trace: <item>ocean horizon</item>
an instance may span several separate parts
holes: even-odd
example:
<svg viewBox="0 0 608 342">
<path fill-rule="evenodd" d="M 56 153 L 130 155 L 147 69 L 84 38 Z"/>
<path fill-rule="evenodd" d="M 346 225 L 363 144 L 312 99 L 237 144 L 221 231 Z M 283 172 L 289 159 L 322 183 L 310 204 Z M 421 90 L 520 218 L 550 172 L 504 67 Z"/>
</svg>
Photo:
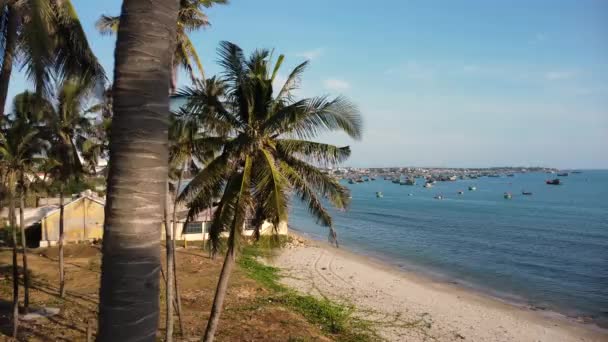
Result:
<svg viewBox="0 0 608 342">
<path fill-rule="evenodd" d="M 585 322 L 591 322 L 604 328 L 608 327 L 608 209 L 605 200 L 608 196 L 608 170 L 585 170 L 581 173 L 562 177 L 560 186 L 546 185 L 545 180 L 557 177 L 553 174 L 537 173 L 524 173 L 509 177 L 468 179 L 451 182 L 437 182 L 431 189 L 423 188 L 422 178 L 413 186 L 394 184 L 381 178 L 363 183 L 351 184 L 341 180 L 352 191 L 352 204 L 347 212 L 331 210 L 341 247 L 383 261 L 406 271 L 411 271 L 461 285 L 516 304 L 527 306 L 535 310 L 554 311 Z M 291 228 L 307 237 L 319 240 L 327 240 L 327 229 L 317 225 L 297 199 L 293 199 L 289 221 Z M 504 199 L 504 192 L 512 193 L 512 199 Z M 383 198 L 376 198 L 376 192 L 383 192 Z M 469 186 L 475 186 L 477 191 L 468 191 Z M 533 195 L 522 195 L 523 190 Z M 440 194 L 443 199 L 435 199 Z"/>
</svg>

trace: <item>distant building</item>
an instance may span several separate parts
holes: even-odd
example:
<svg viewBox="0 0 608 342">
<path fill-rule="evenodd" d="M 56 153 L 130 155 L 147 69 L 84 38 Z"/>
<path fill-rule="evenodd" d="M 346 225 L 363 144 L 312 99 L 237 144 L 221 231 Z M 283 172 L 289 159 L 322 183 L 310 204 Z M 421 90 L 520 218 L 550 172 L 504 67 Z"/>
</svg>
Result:
<svg viewBox="0 0 608 342">
<path fill-rule="evenodd" d="M 100 198 L 85 195 L 74 200 L 64 205 L 64 242 L 68 243 L 73 242 L 92 241 L 103 238 L 104 215 L 105 202 Z M 44 247 L 56 245 L 59 240 L 59 231 L 60 209 L 56 208 L 43 216 L 40 220 L 40 247 Z"/>
</svg>

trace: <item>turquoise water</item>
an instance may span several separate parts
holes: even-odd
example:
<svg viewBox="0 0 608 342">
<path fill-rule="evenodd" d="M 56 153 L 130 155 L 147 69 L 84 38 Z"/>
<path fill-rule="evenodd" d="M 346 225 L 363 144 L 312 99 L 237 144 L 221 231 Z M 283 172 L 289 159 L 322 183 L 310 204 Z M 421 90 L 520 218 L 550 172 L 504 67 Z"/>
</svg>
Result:
<svg viewBox="0 0 608 342">
<path fill-rule="evenodd" d="M 561 178 L 563 183 L 559 186 L 546 185 L 543 181 L 556 176 L 542 173 L 518 174 L 514 177 L 486 178 L 436 183 L 433 188 L 424 189 L 420 180 L 416 186 L 397 185 L 381 179 L 353 185 L 345 184 L 352 190 L 352 205 L 348 212 L 332 211 L 341 245 L 349 249 L 385 260 L 402 268 L 427 273 L 480 289 L 502 298 L 556 311 L 572 316 L 591 318 L 600 325 L 608 327 L 608 171 L 586 171 Z M 314 223 L 303 206 L 294 201 L 290 218 L 291 227 L 315 239 L 326 239 L 328 231 Z M 514 195 L 511 200 L 503 199 L 503 193 L 508 191 Z M 532 196 L 521 196 L 521 190 L 534 192 Z M 384 198 L 376 198 L 375 191 L 383 191 Z M 467 191 L 469 185 L 477 186 L 477 191 Z M 443 194 L 444 200 L 433 199 L 437 194 Z M 456 194 L 463 189 L 464 195 Z"/>
</svg>

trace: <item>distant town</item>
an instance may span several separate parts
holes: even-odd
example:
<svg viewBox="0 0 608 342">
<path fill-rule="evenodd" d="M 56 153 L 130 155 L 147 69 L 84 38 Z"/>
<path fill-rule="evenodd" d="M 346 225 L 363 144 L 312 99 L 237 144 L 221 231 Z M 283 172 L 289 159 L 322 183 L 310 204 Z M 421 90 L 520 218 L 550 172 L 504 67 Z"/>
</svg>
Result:
<svg viewBox="0 0 608 342">
<path fill-rule="evenodd" d="M 475 179 L 481 177 L 511 177 L 518 173 L 543 172 L 552 174 L 560 172 L 558 169 L 541 167 L 503 167 L 481 168 L 444 168 L 404 167 L 372 168 L 339 167 L 335 168 L 326 168 L 322 170 L 338 179 L 346 179 L 351 183 L 375 180 L 379 178 L 409 185 L 415 184 L 415 178 L 424 178 L 426 182 L 447 181 L 455 181 L 459 179 Z M 576 173 L 580 171 L 570 171 Z"/>
</svg>

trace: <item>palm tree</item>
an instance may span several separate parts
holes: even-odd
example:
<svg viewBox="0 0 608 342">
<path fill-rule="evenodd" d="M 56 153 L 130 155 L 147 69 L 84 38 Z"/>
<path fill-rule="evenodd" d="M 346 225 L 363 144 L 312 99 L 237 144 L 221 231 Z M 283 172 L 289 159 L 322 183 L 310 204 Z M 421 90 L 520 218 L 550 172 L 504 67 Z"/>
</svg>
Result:
<svg viewBox="0 0 608 342">
<path fill-rule="evenodd" d="M 12 232 L 13 254 L 13 337 L 17 337 L 18 323 L 18 276 L 17 253 L 17 230 L 15 212 L 15 194 L 19 186 L 21 244 L 22 244 L 25 295 L 24 300 L 24 306 L 27 312 L 29 305 L 29 280 L 27 266 L 27 256 L 23 210 L 26 173 L 31 172 L 36 157 L 42 150 L 42 143 L 39 137 L 39 131 L 35 126 L 32 113 L 19 111 L 29 97 L 27 92 L 15 97 L 13 118 L 3 118 L 3 124 L 0 131 L 0 162 L 7 175 L 7 189 L 9 204 L 9 219 Z"/>
<path fill-rule="evenodd" d="M 104 71 L 90 48 L 76 12 L 70 0 L 5 0 L 0 5 L 0 36 L 3 44 L 0 44 L 0 54 L 2 58 L 2 70 L 0 74 L 0 109 L 3 113 L 13 65 L 16 63 L 25 68 L 27 77 L 33 81 L 38 95 L 49 95 L 52 90 L 52 78 L 69 78 L 77 76 L 83 80 L 83 86 L 92 87 L 104 81 L 105 77 Z"/>
<path fill-rule="evenodd" d="M 176 267 L 175 239 L 177 238 L 177 214 L 178 198 L 185 172 L 198 169 L 194 159 L 203 164 L 213 157 L 216 150 L 213 143 L 215 138 L 208 137 L 201 131 L 204 127 L 196 118 L 183 111 L 179 111 L 176 113 L 172 113 L 169 132 L 169 165 L 171 170 L 170 177 L 177 180 L 174 190 L 172 217 L 165 220 L 166 234 L 167 283 L 166 290 L 166 340 L 172 340 L 173 322 L 173 304 L 175 299 L 180 326 L 180 331 L 184 332 L 181 317 L 181 302 Z M 218 127 L 215 131 L 221 131 Z M 168 228 L 172 226 L 172 231 Z"/>
<path fill-rule="evenodd" d="M 178 69 L 181 67 L 187 72 L 193 82 L 197 79 L 197 75 L 194 64 L 198 70 L 200 77 L 204 79 L 204 71 L 202 63 L 188 33 L 210 26 L 208 19 L 202 8 L 209 8 L 216 4 L 227 4 L 229 0 L 180 0 L 180 8 L 177 22 L 176 43 L 173 57 L 171 63 L 172 69 L 170 93 L 174 93 L 177 86 Z M 118 30 L 120 18 L 116 16 L 110 16 L 104 15 L 97 21 L 96 25 L 100 33 L 105 34 L 115 34 Z"/>
<path fill-rule="evenodd" d="M 348 190 L 316 167 L 318 163 L 331 165 L 344 161 L 350 154 L 350 149 L 302 139 L 311 139 L 324 132 L 342 131 L 354 138 L 361 138 L 361 118 L 358 109 L 343 97 L 332 99 L 320 97 L 297 100 L 292 95 L 308 62 L 298 65 L 290 74 L 284 85 L 277 93 L 273 93 L 273 82 L 284 59 L 282 54 L 272 67 L 269 50 L 257 50 L 247 60 L 239 47 L 229 42 L 222 42 L 219 51 L 219 61 L 224 70 L 221 78 L 194 88 L 187 88 L 179 93 L 187 100 L 185 110 L 204 119 L 222 122 L 232 128 L 229 138 L 221 138 L 222 152 L 215 158 L 187 185 L 180 198 L 189 202 L 189 216 L 211 207 L 214 198 L 220 198 L 210 229 L 210 241 L 215 251 L 220 245 L 220 233 L 228 230 L 227 250 L 205 335 L 204 341 L 212 341 L 217 328 L 231 271 L 234 265 L 237 248 L 246 219 L 252 218 L 256 237 L 264 220 L 277 226 L 286 220 L 290 191 L 307 204 L 310 212 L 323 225 L 329 227 L 330 237 L 336 239 L 331 217 L 320 199 L 325 196 L 336 208 L 345 209 L 349 202 Z M 214 94 L 210 88 L 224 90 Z"/>
<path fill-rule="evenodd" d="M 89 94 L 88 89 L 83 87 L 80 79 L 65 79 L 58 87 L 56 105 L 53 107 L 49 105 L 49 111 L 45 118 L 46 122 L 44 128 L 50 147 L 47 153 L 50 158 L 58 162 L 56 167 L 52 171 L 52 178 L 59 183 L 60 208 L 59 231 L 59 265 L 60 283 L 59 290 L 61 298 L 65 297 L 64 250 L 64 185 L 72 179 L 80 179 L 86 171 L 78 152 L 86 154 L 92 143 L 89 137 L 91 130 L 91 120 L 86 116 L 87 112 L 84 109 L 84 104 Z"/>
<path fill-rule="evenodd" d="M 155 0 L 125 0 L 122 7 L 121 24 L 118 30 L 115 58 L 115 74 L 113 90 L 113 116 L 110 143 L 110 152 L 107 200 L 102 251 L 102 270 L 100 295 L 98 341 L 155 341 L 159 315 L 160 238 L 168 171 L 168 125 L 169 99 L 166 92 L 170 85 L 172 54 L 174 50 L 179 5 L 177 1 Z"/>
</svg>

